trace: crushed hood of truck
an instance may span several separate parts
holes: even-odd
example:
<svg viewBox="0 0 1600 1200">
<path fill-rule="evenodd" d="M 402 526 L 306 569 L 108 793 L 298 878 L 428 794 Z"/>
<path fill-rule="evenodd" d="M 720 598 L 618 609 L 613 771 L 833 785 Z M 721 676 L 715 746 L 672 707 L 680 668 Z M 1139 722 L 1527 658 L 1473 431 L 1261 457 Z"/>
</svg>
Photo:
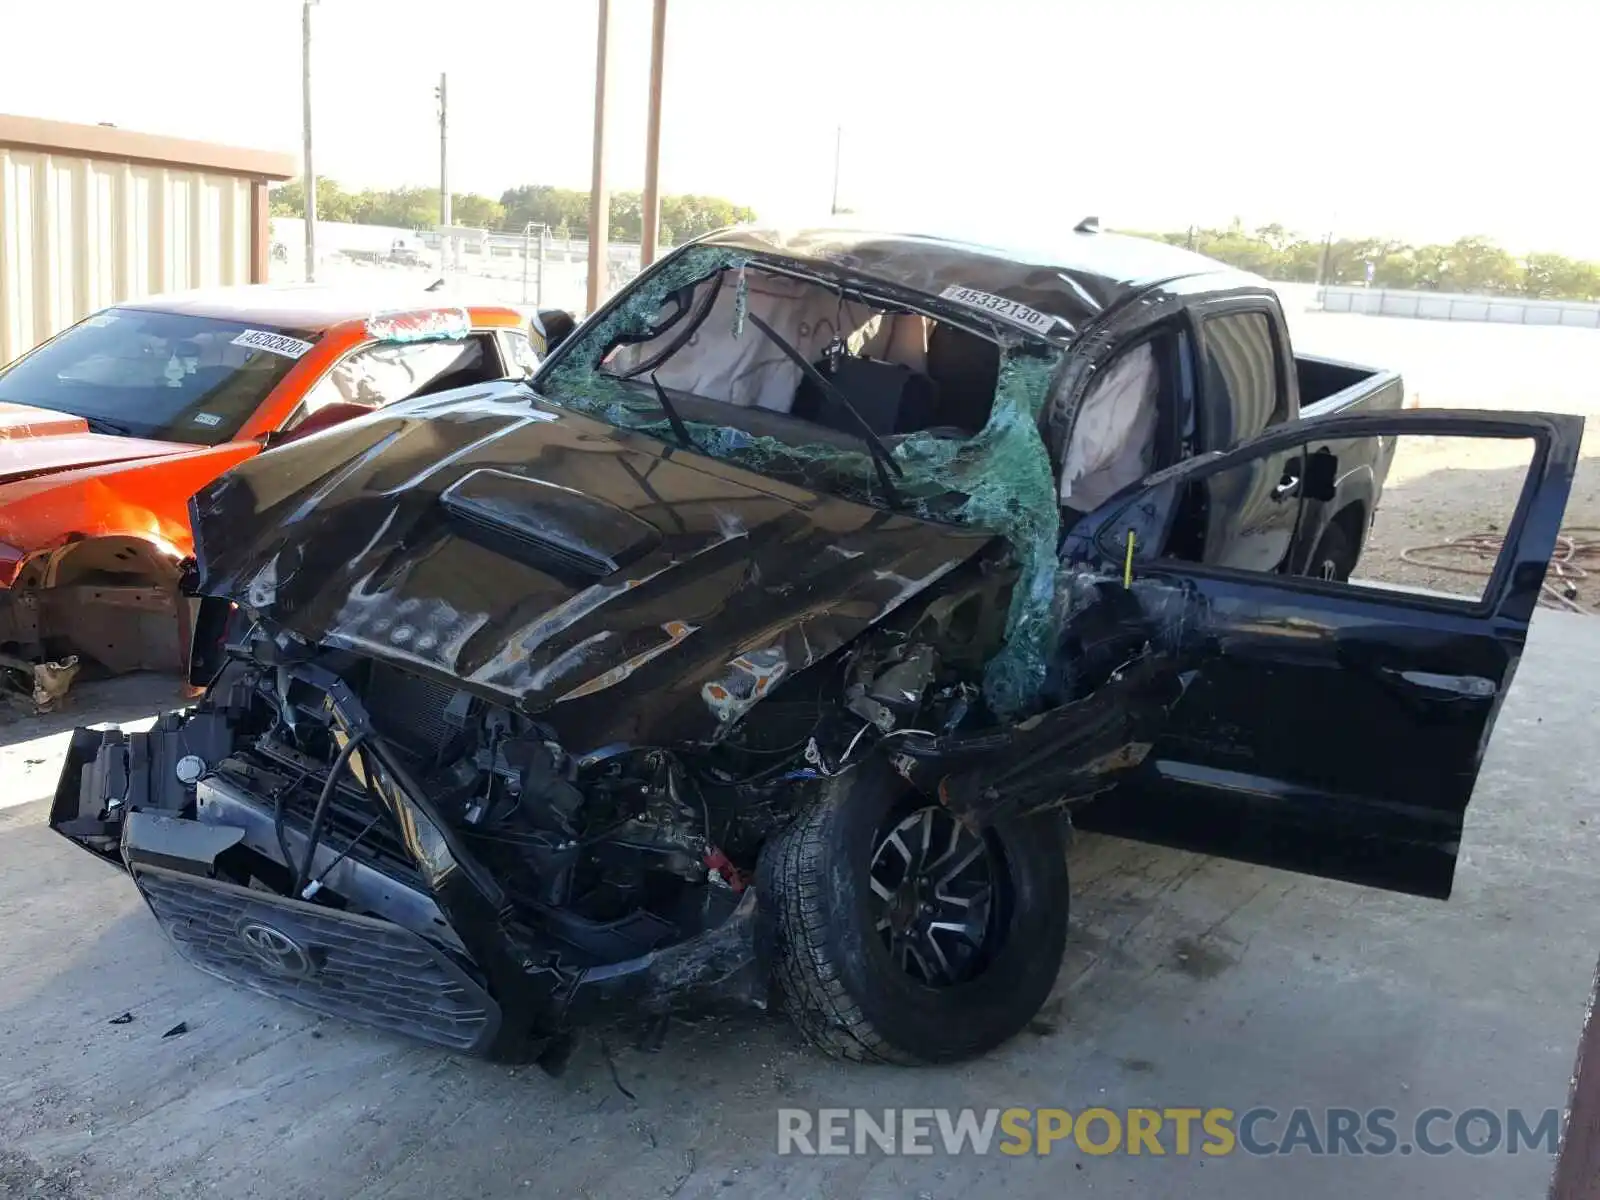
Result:
<svg viewBox="0 0 1600 1200">
<path fill-rule="evenodd" d="M 392 410 L 238 468 L 196 497 L 193 508 L 203 593 L 228 597 L 305 642 L 355 650 L 535 713 L 559 706 L 562 729 L 590 744 L 711 739 L 781 679 L 828 655 L 993 541 L 986 533 L 930 523 L 779 483 L 725 463 L 668 452 L 665 446 L 548 404 L 509 384 L 495 393 Z"/>
</svg>

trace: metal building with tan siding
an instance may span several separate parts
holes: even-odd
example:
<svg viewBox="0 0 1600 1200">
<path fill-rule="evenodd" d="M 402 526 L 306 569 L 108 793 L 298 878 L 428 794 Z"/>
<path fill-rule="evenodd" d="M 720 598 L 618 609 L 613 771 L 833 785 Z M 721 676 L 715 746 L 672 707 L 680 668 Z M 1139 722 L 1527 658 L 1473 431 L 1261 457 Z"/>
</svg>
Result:
<svg viewBox="0 0 1600 1200">
<path fill-rule="evenodd" d="M 164 137 L 99 125 L 82 125 L 0 114 L 0 363 L 6 363 L 94 311 L 117 302 L 168 291 L 266 281 L 270 254 L 267 184 L 292 177 L 299 169 L 293 155 Z"/>
</svg>

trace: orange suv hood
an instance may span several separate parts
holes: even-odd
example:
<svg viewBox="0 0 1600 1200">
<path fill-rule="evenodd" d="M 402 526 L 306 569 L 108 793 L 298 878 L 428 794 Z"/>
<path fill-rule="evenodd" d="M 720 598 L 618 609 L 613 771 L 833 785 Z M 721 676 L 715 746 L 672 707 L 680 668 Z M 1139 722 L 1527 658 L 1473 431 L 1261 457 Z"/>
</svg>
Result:
<svg viewBox="0 0 1600 1200">
<path fill-rule="evenodd" d="M 68 469 L 141 459 L 198 449 L 188 444 L 93 433 L 85 420 L 74 415 L 12 403 L 0 402 L 0 483 Z"/>
</svg>

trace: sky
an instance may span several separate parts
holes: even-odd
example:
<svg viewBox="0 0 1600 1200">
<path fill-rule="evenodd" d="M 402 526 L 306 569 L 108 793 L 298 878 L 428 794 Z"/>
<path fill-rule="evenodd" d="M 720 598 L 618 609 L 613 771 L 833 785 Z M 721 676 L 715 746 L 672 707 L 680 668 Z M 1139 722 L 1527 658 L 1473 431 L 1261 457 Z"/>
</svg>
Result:
<svg viewBox="0 0 1600 1200">
<path fill-rule="evenodd" d="M 1517 250 L 1546 249 L 1600 259 L 1600 161 L 1595 157 L 1595 47 L 1600 44 L 1600 0 L 903 0 L 669 0 L 662 142 L 662 188 L 727 196 L 779 225 L 827 221 L 840 142 L 839 202 L 874 223 L 1019 242 L 1094 214 L 1107 226 L 1148 229 L 1274 221 L 1308 234 L 1389 235 L 1421 241 L 1484 233 Z M 438 183 L 434 86 L 449 73 L 451 191 L 492 194 L 525 182 L 587 188 L 594 124 L 596 0 L 320 0 L 313 9 L 315 169 L 350 188 Z M 0 111 L 299 152 L 301 124 L 301 3 L 293 0 L 1 0 Z M 642 184 L 651 0 L 614 0 L 606 160 L 613 189 Z"/>
</svg>

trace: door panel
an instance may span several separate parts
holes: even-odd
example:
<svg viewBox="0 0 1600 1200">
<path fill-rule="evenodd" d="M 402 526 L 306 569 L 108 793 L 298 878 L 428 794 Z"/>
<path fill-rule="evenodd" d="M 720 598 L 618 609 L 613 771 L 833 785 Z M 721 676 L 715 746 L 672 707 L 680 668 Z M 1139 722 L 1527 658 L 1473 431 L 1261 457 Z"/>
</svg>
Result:
<svg viewBox="0 0 1600 1200">
<path fill-rule="evenodd" d="M 1288 414 L 1288 376 L 1285 354 L 1270 310 L 1262 301 L 1204 304 L 1197 309 L 1201 363 L 1200 435 L 1205 448 L 1228 451 L 1282 425 Z M 1188 527 L 1193 541 L 1182 558 L 1246 570 L 1277 571 L 1292 547 L 1299 510 L 1300 447 L 1286 445 L 1235 470 L 1214 475 L 1192 487 L 1188 503 L 1200 513 L 1189 514 Z"/>
<path fill-rule="evenodd" d="M 1273 454 L 1212 476 L 1194 486 L 1194 494 L 1203 494 L 1205 519 L 1203 540 L 1198 553 L 1182 553 L 1174 556 L 1211 565 L 1249 571 L 1276 572 L 1286 558 L 1294 540 L 1302 497 L 1302 458 L 1297 449 Z"/>
<path fill-rule="evenodd" d="M 1500 561 L 1478 602 L 1168 560 L 1157 551 L 1138 564 L 1133 591 L 1149 616 L 1154 652 L 1168 656 L 1186 685 L 1138 773 L 1076 813 L 1081 827 L 1420 895 L 1448 896 L 1465 812 L 1492 726 L 1511 681 L 1567 498 L 1583 422 L 1577 417 L 1415 411 L 1304 422 L 1167 478 L 1110 515 L 1094 514 L 1091 538 L 1106 549 L 1125 542 L 1130 516 L 1144 529 L 1187 488 L 1213 472 L 1274 459 L 1289 441 L 1312 452 L 1354 437 L 1465 435 L 1526 438 L 1535 446 Z"/>
</svg>

